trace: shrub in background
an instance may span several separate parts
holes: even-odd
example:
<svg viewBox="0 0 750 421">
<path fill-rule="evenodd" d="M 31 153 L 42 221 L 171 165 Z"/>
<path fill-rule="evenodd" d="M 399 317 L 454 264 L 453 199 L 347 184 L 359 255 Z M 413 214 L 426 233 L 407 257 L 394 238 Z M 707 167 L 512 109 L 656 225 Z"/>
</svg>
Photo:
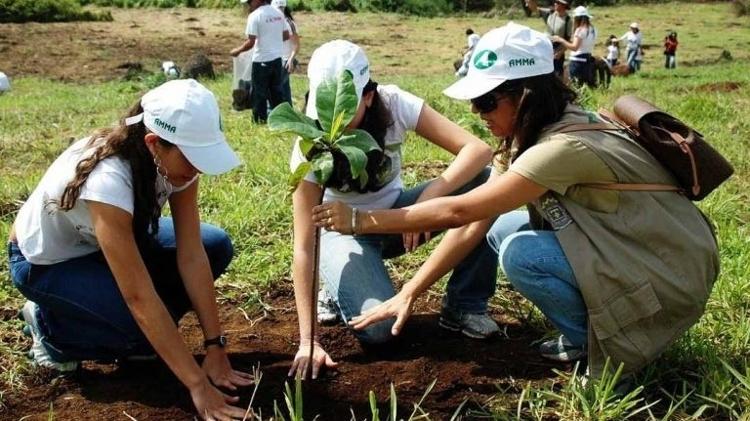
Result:
<svg viewBox="0 0 750 421">
<path fill-rule="evenodd" d="M 433 16 L 451 13 L 454 9 L 454 2 L 457 1 L 463 2 L 464 0 L 352 0 L 356 10 L 363 11 L 404 13 L 421 16 Z"/>
<path fill-rule="evenodd" d="M 74 0 L 0 0 L 0 23 L 47 22 L 88 21 L 112 21 L 112 15 L 108 12 L 103 13 L 87 11 L 82 9 L 81 4 Z"/>
</svg>

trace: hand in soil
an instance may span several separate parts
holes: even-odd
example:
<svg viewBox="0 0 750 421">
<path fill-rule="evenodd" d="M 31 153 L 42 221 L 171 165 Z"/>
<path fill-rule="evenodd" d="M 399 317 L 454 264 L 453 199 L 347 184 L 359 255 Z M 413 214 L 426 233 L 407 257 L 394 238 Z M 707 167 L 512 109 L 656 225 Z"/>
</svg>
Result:
<svg viewBox="0 0 750 421">
<path fill-rule="evenodd" d="M 413 312 L 414 299 L 409 295 L 403 291 L 401 291 L 393 297 L 353 318 L 349 321 L 349 325 L 356 330 L 361 330 L 375 323 L 395 317 L 396 319 L 391 330 L 391 334 L 395 336 L 399 334 L 405 323 Z"/>
<path fill-rule="evenodd" d="M 238 402 L 239 397 L 234 397 L 224 394 L 211 384 L 207 378 L 194 388 L 190 389 L 191 398 L 199 415 L 206 421 L 227 421 L 241 419 L 245 416 L 245 410 L 229 404 Z"/>
<path fill-rule="evenodd" d="M 221 348 L 211 347 L 208 351 L 202 365 L 203 370 L 214 385 L 224 387 L 230 390 L 236 390 L 238 386 L 250 386 L 253 382 L 253 378 L 250 374 L 236 370 L 233 370 L 225 351 Z"/>
<path fill-rule="evenodd" d="M 292 376 L 296 373 L 304 378 L 308 370 L 309 358 L 309 343 L 302 342 L 300 345 L 289 372 L 288 376 Z M 321 346 L 316 341 L 314 344 L 312 372 L 312 379 L 316 379 L 320 371 L 321 367 L 326 368 L 334 368 L 338 366 Z"/>
</svg>

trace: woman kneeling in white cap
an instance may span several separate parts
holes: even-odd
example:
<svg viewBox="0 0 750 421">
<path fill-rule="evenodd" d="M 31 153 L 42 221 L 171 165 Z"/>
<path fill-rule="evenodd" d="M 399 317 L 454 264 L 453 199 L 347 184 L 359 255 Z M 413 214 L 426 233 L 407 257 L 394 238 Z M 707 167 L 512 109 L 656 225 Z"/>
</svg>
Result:
<svg viewBox="0 0 750 421">
<path fill-rule="evenodd" d="M 471 100 L 473 109 L 501 141 L 499 164 L 509 163 L 509 168 L 498 168 L 487 183 L 461 196 L 434 199 L 402 209 L 358 212 L 352 228 L 352 209 L 341 202 L 327 203 L 315 208 L 313 218 L 318 226 L 334 226 L 343 232 L 376 233 L 431 230 L 458 226 L 500 215 L 486 236 L 499 255 L 501 266 L 510 282 L 542 311 L 563 335 L 541 346 L 543 356 L 564 362 L 588 356 L 592 375 L 600 375 L 608 356 L 616 368 L 622 362 L 626 373 L 635 371 L 654 359 L 700 317 L 719 269 L 717 246 L 711 228 L 695 205 L 677 191 L 633 191 L 619 183 L 641 183 L 676 184 L 672 175 L 642 147 L 618 130 L 594 131 L 588 124 L 601 121 L 598 114 L 587 112 L 575 104 L 576 94 L 553 74 L 552 45 L 545 35 L 513 23 L 487 33 L 479 42 L 468 75 L 445 91 L 448 96 Z M 400 306 L 383 304 L 352 320 L 357 329 L 388 317 L 407 317 L 413 297 L 399 300 Z M 466 252 L 461 243 L 455 244 L 453 259 L 458 259 Z M 572 131 L 574 123 L 588 125 L 584 131 Z M 528 211 L 513 211 L 526 204 Z M 429 285 L 413 287 L 423 291 Z"/>
<path fill-rule="evenodd" d="M 223 230 L 198 221 L 198 174 L 221 174 L 240 164 L 224 137 L 218 105 L 212 93 L 192 79 L 167 82 L 144 95 L 116 128 L 99 130 L 91 136 L 75 142 L 56 159 L 19 212 L 11 231 L 9 249 L 11 276 L 14 284 L 28 300 L 21 311 L 33 340 L 31 354 L 38 365 L 62 371 L 75 370 L 78 361 L 133 359 L 157 353 L 189 390 L 199 415 L 208 419 L 242 418 L 244 411 L 229 404 L 238 400 L 224 394 L 213 385 L 234 389 L 251 383 L 250 375 L 232 369 L 224 347 L 226 342 L 220 326 L 213 282 L 227 268 L 233 253 L 231 241 Z M 196 311 L 205 337 L 206 357 L 199 367 L 177 331 L 176 323 L 190 308 Z M 164 202 L 169 201 L 172 218 L 159 218 Z"/>
<path fill-rule="evenodd" d="M 337 40 L 324 44 L 313 53 L 308 68 L 310 82 L 307 115 L 317 120 L 316 88 L 325 81 L 335 81 L 341 72 L 351 71 L 359 102 L 357 113 L 348 127 L 367 130 L 380 145 L 382 152 L 368 154 L 368 183 L 363 188 L 351 179 L 347 164 L 335 170 L 324 190 L 324 202 L 341 201 L 366 210 L 399 208 L 432 198 L 469 190 L 483 183 L 490 174 L 491 147 L 438 113 L 420 98 L 393 85 L 379 85 L 370 79 L 369 63 L 362 49 L 349 41 Z M 320 273 L 323 282 L 318 317 L 321 322 L 333 322 L 338 318 L 348 321 L 394 296 L 395 291 L 383 260 L 417 249 L 421 243 L 430 239 L 431 233 L 418 231 L 401 235 L 353 235 L 324 230 L 321 236 Z M 498 326 L 486 313 L 488 299 L 494 294 L 497 258 L 487 242 L 483 239 L 471 245 L 464 260 L 451 263 L 456 269 L 449 281 L 440 321 L 442 327 L 476 338 L 484 338 L 498 332 Z M 290 372 L 307 373 L 309 343 L 316 340 L 310 333 L 310 320 L 315 316 L 310 305 L 310 285 L 312 281 L 314 228 L 311 218 L 313 208 L 320 199 L 322 190 L 311 171 L 300 184 L 293 195 L 294 217 L 294 252 L 293 275 L 301 335 L 300 348 Z M 409 130 L 454 155 L 455 159 L 438 178 L 410 189 L 404 188 L 401 177 L 402 147 Z M 393 320 L 386 320 L 355 333 L 364 344 L 380 344 L 393 338 Z M 322 365 L 335 365 L 316 341 L 312 373 L 315 378 Z M 307 159 L 296 145 L 291 164 L 293 169 Z M 424 266 L 415 278 L 431 277 L 436 268 Z M 447 233 L 445 238 L 464 235 L 465 230 Z"/>
</svg>

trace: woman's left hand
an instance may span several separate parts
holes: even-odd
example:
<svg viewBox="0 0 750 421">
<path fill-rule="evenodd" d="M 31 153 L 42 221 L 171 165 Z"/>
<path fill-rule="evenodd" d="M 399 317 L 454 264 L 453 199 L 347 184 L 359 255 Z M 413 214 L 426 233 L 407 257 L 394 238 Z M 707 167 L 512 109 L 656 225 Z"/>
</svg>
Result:
<svg viewBox="0 0 750 421">
<path fill-rule="evenodd" d="M 321 204 L 313 208 L 313 222 L 315 226 L 324 228 L 330 231 L 336 231 L 342 234 L 350 235 L 353 234 L 352 217 L 352 209 L 341 201 L 338 201 Z"/>
<path fill-rule="evenodd" d="M 250 386 L 254 381 L 253 376 L 247 373 L 232 369 L 227 355 L 223 348 L 212 347 L 208 349 L 202 365 L 203 370 L 214 385 L 223 387 L 230 390 L 236 390 L 238 386 Z"/>
<path fill-rule="evenodd" d="M 562 38 L 557 35 L 551 35 L 550 38 L 551 42 L 555 43 L 559 43 Z"/>
</svg>

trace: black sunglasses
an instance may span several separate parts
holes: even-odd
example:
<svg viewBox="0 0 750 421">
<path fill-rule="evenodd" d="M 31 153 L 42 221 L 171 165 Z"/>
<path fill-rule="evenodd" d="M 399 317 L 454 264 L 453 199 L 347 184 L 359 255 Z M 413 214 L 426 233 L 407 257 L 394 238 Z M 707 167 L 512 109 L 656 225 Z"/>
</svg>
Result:
<svg viewBox="0 0 750 421">
<path fill-rule="evenodd" d="M 504 98 L 499 98 L 492 92 L 490 92 L 470 100 L 473 106 L 481 113 L 488 113 L 494 111 L 498 105 Z"/>
</svg>

